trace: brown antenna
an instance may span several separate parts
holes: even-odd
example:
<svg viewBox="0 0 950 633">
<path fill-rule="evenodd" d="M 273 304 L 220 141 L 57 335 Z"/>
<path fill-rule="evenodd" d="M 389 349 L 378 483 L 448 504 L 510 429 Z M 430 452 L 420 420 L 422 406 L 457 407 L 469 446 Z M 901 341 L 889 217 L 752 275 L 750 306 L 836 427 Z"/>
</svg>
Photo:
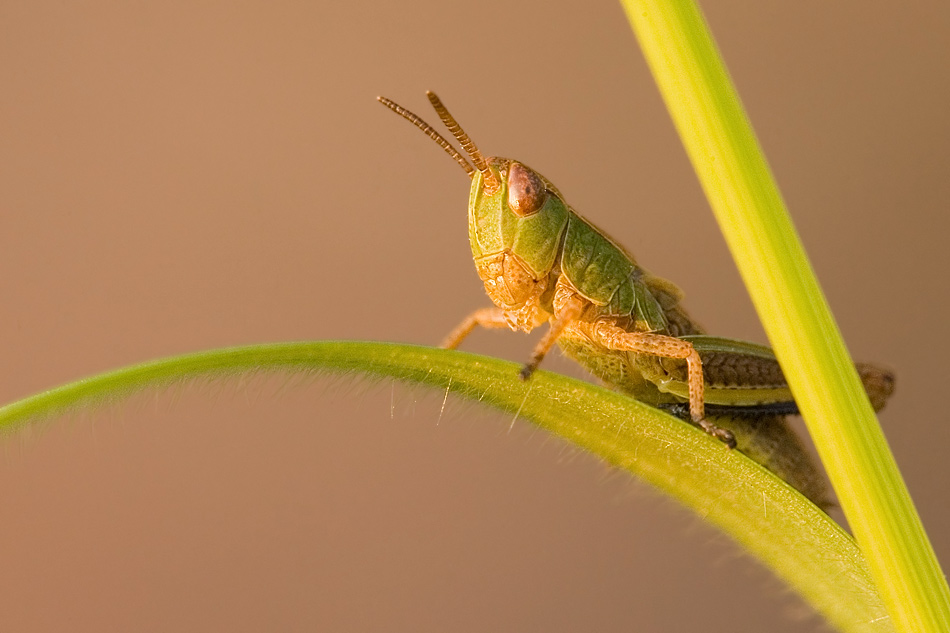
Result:
<svg viewBox="0 0 950 633">
<path fill-rule="evenodd" d="M 409 121 L 437 143 L 454 159 L 458 162 L 470 177 L 474 176 L 475 170 L 468 162 L 462 154 L 444 138 L 431 126 L 415 114 L 387 98 L 378 95 L 377 100 L 382 104 Z"/>
<path fill-rule="evenodd" d="M 427 95 L 432 105 L 449 131 L 460 144 L 464 151 L 468 154 L 476 168 L 483 174 L 488 190 L 497 189 L 499 183 L 474 143 L 457 122 L 434 92 L 427 91 Z"/>
</svg>

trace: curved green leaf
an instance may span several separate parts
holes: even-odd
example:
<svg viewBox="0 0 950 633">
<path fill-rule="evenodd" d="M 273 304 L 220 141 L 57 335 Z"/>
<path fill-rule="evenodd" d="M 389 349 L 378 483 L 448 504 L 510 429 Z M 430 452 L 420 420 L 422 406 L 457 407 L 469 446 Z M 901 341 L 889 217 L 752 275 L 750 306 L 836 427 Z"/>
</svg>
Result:
<svg viewBox="0 0 950 633">
<path fill-rule="evenodd" d="M 239 347 L 179 356 L 141 364 L 70 383 L 0 408 L 0 429 L 8 429 L 79 407 L 111 402 L 142 389 L 169 385 L 203 376 L 217 377 L 259 372 L 351 373 L 424 385 L 481 402 L 543 428 L 636 475 L 675 498 L 709 522 L 723 530 L 793 587 L 835 626 L 846 631 L 892 631 L 864 559 L 849 536 L 820 509 L 756 463 L 680 420 L 629 398 L 590 384 L 541 370 L 526 383 L 519 381 L 517 364 L 466 353 L 406 345 L 360 342 L 308 342 Z"/>
</svg>

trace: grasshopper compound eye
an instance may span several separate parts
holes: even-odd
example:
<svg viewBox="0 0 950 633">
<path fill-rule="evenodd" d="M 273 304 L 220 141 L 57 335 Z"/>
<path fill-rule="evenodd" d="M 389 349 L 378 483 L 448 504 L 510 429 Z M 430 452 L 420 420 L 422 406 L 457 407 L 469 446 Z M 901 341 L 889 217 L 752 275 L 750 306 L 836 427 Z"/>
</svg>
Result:
<svg viewBox="0 0 950 633">
<path fill-rule="evenodd" d="M 508 176 L 508 206 L 518 217 L 526 217 L 538 212 L 543 205 L 547 197 L 546 187 L 541 179 L 534 171 L 519 163 L 514 161 L 510 164 Z"/>
</svg>

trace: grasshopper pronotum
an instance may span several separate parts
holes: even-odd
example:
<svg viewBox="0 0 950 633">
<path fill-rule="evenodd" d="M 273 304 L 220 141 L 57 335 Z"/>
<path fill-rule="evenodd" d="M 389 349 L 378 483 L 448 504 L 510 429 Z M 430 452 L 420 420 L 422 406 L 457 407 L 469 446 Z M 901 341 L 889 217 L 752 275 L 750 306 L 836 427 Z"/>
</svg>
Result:
<svg viewBox="0 0 950 633">
<path fill-rule="evenodd" d="M 483 156 L 435 94 L 429 91 L 428 98 L 444 124 L 469 157 L 472 164 L 425 121 L 390 100 L 379 96 L 380 102 L 418 127 L 457 161 L 472 179 L 469 203 L 469 235 L 476 268 L 495 307 L 476 310 L 447 336 L 442 347 L 454 348 L 477 326 L 529 331 L 548 322 L 549 327 L 520 373 L 527 380 L 556 342 L 570 356 L 609 385 L 642 401 L 676 410 L 688 402 L 688 419 L 732 448 L 737 445 L 733 433 L 706 419 L 706 409 L 729 415 L 773 416 L 796 411 L 792 395 L 772 350 L 761 345 L 706 335 L 680 305 L 683 294 L 674 284 L 649 274 L 618 244 L 575 212 L 546 178 L 516 160 Z M 875 409 L 881 409 L 894 388 L 892 373 L 864 363 L 858 367 Z"/>
</svg>

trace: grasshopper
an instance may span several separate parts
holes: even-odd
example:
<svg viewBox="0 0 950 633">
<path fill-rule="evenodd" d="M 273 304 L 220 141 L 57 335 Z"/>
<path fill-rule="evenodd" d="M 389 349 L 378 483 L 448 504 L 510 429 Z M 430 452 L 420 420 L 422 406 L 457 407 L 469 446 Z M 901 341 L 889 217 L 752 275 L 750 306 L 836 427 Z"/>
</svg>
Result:
<svg viewBox="0 0 950 633">
<path fill-rule="evenodd" d="M 476 269 L 494 306 L 474 311 L 446 337 L 441 346 L 455 349 L 476 326 L 528 331 L 546 324 L 550 325 L 519 374 L 526 381 L 555 344 L 608 385 L 643 402 L 675 411 L 733 449 L 737 444 L 734 433 L 707 419 L 707 408 L 713 416 L 778 416 L 798 411 L 773 351 L 762 345 L 707 335 L 680 305 L 683 294 L 675 284 L 647 273 L 620 245 L 572 209 L 551 181 L 519 161 L 497 157 L 484 157 L 434 93 L 426 93 L 434 109 L 472 163 L 425 121 L 389 99 L 378 97 L 379 101 L 423 131 L 449 154 L 472 178 L 468 210 L 470 242 Z M 857 366 L 876 410 L 881 408 L 893 390 L 894 375 L 870 364 Z"/>
</svg>

